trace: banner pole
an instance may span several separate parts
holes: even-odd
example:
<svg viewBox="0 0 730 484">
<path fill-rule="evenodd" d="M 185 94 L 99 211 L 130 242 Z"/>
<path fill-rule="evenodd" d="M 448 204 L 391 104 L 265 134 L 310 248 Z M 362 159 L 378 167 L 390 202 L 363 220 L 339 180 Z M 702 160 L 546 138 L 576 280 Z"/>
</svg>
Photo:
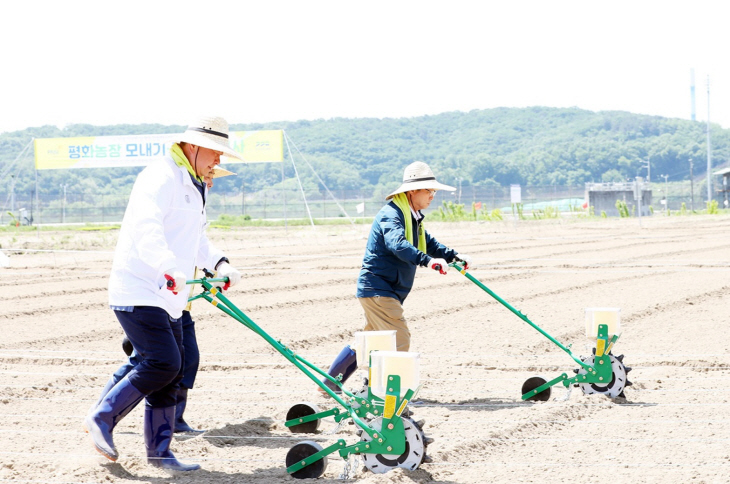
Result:
<svg viewBox="0 0 730 484">
<path fill-rule="evenodd" d="M 39 191 L 38 176 L 38 171 L 39 170 L 35 169 L 35 214 L 32 218 L 37 230 L 36 229 L 37 235 L 37 239 L 41 238 L 40 237 L 40 215 L 39 198 L 38 189 Z"/>
<path fill-rule="evenodd" d="M 296 144 L 292 140 L 292 143 L 299 154 L 312 171 L 315 176 L 318 180 L 321 185 L 322 185 L 341 211 L 348 219 L 352 225 L 356 225 L 354 221 L 349 215 L 344 208 L 339 202 L 337 198 L 333 195 L 322 179 L 320 178 L 318 174 L 304 156 L 298 148 Z"/>
<path fill-rule="evenodd" d="M 288 230 L 288 223 L 286 205 L 286 191 L 284 185 L 284 166 L 282 162 L 281 169 L 281 192 L 283 200 L 283 207 L 285 223 L 285 234 Z"/>
<path fill-rule="evenodd" d="M 293 158 L 291 151 L 289 147 L 289 138 L 285 131 L 283 131 L 285 141 L 287 146 L 287 150 L 289 154 L 290 159 L 292 163 L 297 180 L 299 186 L 303 197 L 304 203 L 313 229 L 315 227 L 313 220 L 310 209 L 307 202 L 305 193 L 295 164 Z"/>
<path fill-rule="evenodd" d="M 34 157 L 35 181 L 35 196 L 36 200 L 35 207 L 35 212 L 34 221 L 36 226 L 37 232 L 37 239 L 40 239 L 40 222 L 41 218 L 40 215 L 39 192 L 38 174 L 38 170 L 37 166 L 35 162 L 35 155 Z M 34 156 L 35 154 L 35 138 L 32 138 L 34 149 Z"/>
</svg>

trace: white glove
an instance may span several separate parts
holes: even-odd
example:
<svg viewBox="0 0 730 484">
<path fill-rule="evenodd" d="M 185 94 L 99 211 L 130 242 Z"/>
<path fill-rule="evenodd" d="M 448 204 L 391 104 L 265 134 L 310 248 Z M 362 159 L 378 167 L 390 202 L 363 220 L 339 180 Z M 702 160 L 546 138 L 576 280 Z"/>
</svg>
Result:
<svg viewBox="0 0 730 484">
<path fill-rule="evenodd" d="M 432 258 L 427 267 L 434 270 L 438 270 L 442 274 L 446 274 L 449 269 L 449 266 L 445 259 L 439 258 Z"/>
<path fill-rule="evenodd" d="M 454 258 L 455 262 L 463 262 L 464 264 L 464 269 L 474 269 L 476 265 L 472 262 L 472 258 L 468 255 L 464 254 L 456 254 Z"/>
<path fill-rule="evenodd" d="M 173 269 L 166 271 L 164 275 L 167 281 L 167 288 L 173 292 L 173 294 L 178 294 L 181 290 L 185 288 L 187 280 L 186 275 L 182 272 L 176 269 Z"/>
<path fill-rule="evenodd" d="M 234 268 L 228 263 L 224 261 L 219 265 L 217 270 L 217 274 L 219 278 L 228 278 L 228 282 L 224 285 L 223 290 L 228 290 L 228 288 L 237 284 L 241 279 L 241 275 L 239 271 Z"/>
</svg>

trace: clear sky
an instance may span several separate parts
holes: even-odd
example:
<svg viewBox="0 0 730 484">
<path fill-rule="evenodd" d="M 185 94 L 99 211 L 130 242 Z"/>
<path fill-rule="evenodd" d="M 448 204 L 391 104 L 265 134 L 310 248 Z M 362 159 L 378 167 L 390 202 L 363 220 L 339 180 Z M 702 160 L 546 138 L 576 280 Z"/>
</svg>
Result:
<svg viewBox="0 0 730 484">
<path fill-rule="evenodd" d="M 144 123 L 185 124 L 197 114 L 223 115 L 230 123 L 286 121 L 340 117 L 409 117 L 458 110 L 532 106 L 575 107 L 596 111 L 616 110 L 690 119 L 690 68 L 695 69 L 697 120 L 707 120 L 707 75 L 710 79 L 710 120 L 730 129 L 730 24 L 722 1 L 567 1 L 553 0 L 531 1 L 359 1 L 273 0 L 243 1 L 59 1 L 2 2 L 0 101 L 0 132 L 44 125 Z"/>
</svg>

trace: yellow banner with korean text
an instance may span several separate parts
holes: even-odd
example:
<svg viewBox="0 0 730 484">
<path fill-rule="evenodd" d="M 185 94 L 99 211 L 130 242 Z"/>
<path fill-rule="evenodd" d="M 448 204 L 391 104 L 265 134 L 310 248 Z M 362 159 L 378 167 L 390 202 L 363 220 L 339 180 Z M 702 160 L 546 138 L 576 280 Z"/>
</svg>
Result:
<svg viewBox="0 0 730 484">
<path fill-rule="evenodd" d="M 234 131 L 229 134 L 229 141 L 232 148 L 244 157 L 244 162 L 250 163 L 257 162 L 280 162 L 284 161 L 284 153 L 283 130 L 260 130 L 258 131 Z M 224 163 L 235 163 L 240 161 L 226 157 L 224 157 Z"/>
<path fill-rule="evenodd" d="M 144 166 L 154 160 L 168 155 L 171 145 L 181 136 L 178 134 L 162 134 L 158 135 L 134 135 L 34 139 L 35 162 L 36 170 L 123 167 Z M 229 134 L 231 147 L 243 156 L 243 161 L 226 157 L 222 159 L 222 163 L 231 163 L 283 162 L 283 130 L 262 130 L 260 131 L 236 131 Z"/>
</svg>

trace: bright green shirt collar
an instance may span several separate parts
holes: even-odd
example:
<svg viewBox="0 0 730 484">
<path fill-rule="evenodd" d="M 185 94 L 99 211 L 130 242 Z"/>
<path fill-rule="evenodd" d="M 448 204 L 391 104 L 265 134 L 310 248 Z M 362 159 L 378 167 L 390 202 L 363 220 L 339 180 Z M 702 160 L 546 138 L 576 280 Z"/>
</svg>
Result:
<svg viewBox="0 0 730 484">
<path fill-rule="evenodd" d="M 399 193 L 393 197 L 393 201 L 403 214 L 405 226 L 405 234 L 406 240 L 423 252 L 426 253 L 426 247 L 425 234 L 423 224 L 419 224 L 418 239 L 418 245 L 414 244 L 413 238 L 412 223 L 411 208 L 405 193 Z"/>
<path fill-rule="evenodd" d="M 202 177 L 198 177 L 184 153 L 182 149 L 178 143 L 174 143 L 171 148 L 170 152 L 172 157 L 176 164 L 181 167 L 186 168 L 190 175 L 196 180 L 203 182 Z"/>
</svg>

